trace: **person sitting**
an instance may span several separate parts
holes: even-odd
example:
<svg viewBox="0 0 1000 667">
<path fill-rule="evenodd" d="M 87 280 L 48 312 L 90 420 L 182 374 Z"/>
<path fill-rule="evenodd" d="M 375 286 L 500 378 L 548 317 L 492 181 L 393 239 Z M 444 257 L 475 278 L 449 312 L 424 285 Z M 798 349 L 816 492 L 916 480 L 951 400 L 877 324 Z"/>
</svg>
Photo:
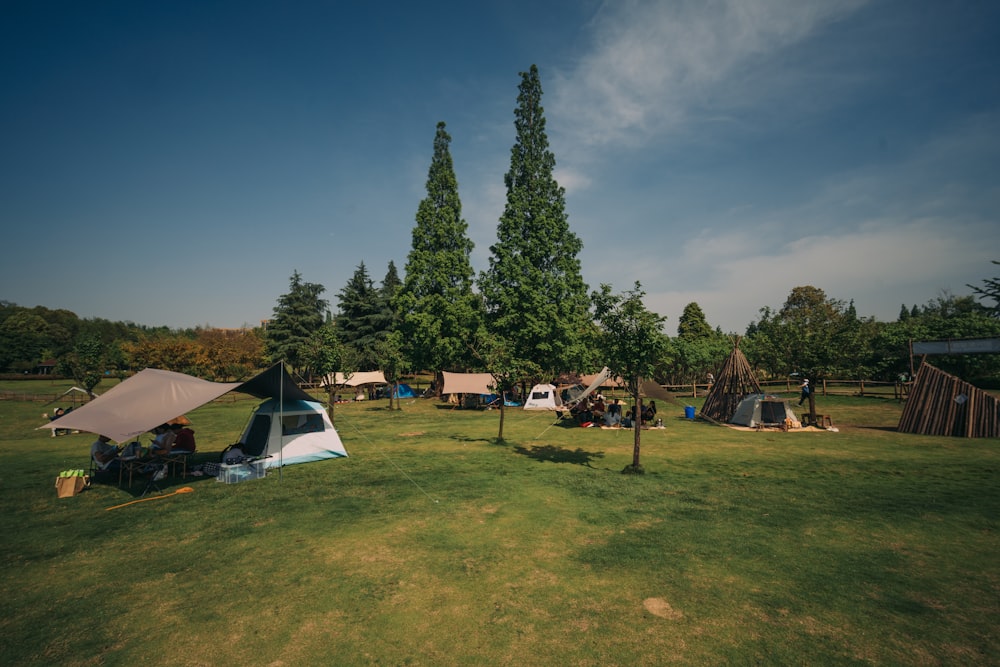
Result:
<svg viewBox="0 0 1000 667">
<path fill-rule="evenodd" d="M 119 457 L 120 450 L 117 446 L 110 444 L 110 436 L 100 435 L 96 441 L 92 443 L 90 453 L 98 471 L 104 471 L 115 470 L 119 468 L 121 464 Z"/>
<path fill-rule="evenodd" d="M 603 420 L 607 410 L 607 406 L 603 396 L 597 395 L 596 399 L 591 408 L 594 421 Z"/>
<path fill-rule="evenodd" d="M 196 444 L 193 429 L 179 424 L 171 424 L 170 428 L 174 435 L 172 446 L 170 452 L 176 454 L 193 454 L 196 450 Z"/>
<path fill-rule="evenodd" d="M 609 404 L 604 415 L 605 424 L 610 427 L 619 426 L 622 418 L 621 413 L 621 407 L 620 400 L 616 398 L 613 403 Z"/>
<path fill-rule="evenodd" d="M 621 422 L 621 426 L 627 428 L 631 428 L 635 425 L 636 419 L 636 406 L 633 405 L 629 410 L 627 414 L 622 418 Z"/>
<path fill-rule="evenodd" d="M 150 453 L 155 456 L 163 456 L 168 455 L 171 451 L 174 440 L 176 436 L 168 424 L 161 424 L 152 431 L 155 436 L 151 443 Z"/>
<path fill-rule="evenodd" d="M 649 404 L 644 407 L 642 415 L 642 424 L 648 424 L 654 422 L 657 413 L 657 409 L 654 401 L 650 401 Z"/>
<path fill-rule="evenodd" d="M 581 425 L 591 423 L 593 422 L 593 414 L 588 400 L 584 399 L 576 404 L 571 408 L 571 412 L 573 415 L 576 422 Z"/>
</svg>

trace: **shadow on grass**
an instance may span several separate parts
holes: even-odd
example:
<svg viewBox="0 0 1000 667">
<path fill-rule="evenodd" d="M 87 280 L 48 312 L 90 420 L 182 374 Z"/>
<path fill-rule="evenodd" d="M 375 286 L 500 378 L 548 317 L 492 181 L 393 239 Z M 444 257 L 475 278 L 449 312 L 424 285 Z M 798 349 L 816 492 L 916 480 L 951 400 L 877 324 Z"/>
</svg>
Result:
<svg viewBox="0 0 1000 667">
<path fill-rule="evenodd" d="M 518 454 L 543 462 L 562 463 L 567 463 L 592 467 L 592 461 L 604 457 L 603 452 L 589 452 L 579 448 L 572 450 L 551 445 L 527 447 L 519 446 L 515 447 L 513 451 Z"/>
<path fill-rule="evenodd" d="M 492 444 L 494 443 L 495 439 L 489 438 L 474 438 L 462 435 L 452 435 L 448 437 L 454 441 L 460 442 L 471 443 L 477 442 L 481 443 Z"/>
</svg>

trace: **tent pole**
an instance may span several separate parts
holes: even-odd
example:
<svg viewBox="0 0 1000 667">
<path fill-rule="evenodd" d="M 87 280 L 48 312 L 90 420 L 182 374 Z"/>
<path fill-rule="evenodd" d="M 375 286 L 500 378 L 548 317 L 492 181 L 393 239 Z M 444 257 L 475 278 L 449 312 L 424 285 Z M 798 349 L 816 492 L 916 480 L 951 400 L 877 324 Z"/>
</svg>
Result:
<svg viewBox="0 0 1000 667">
<path fill-rule="evenodd" d="M 284 370 L 284 362 L 282 358 L 280 362 L 280 370 L 281 374 L 279 386 L 279 483 L 282 479 L 283 457 L 283 440 L 284 436 L 283 431 L 283 404 Z"/>
</svg>

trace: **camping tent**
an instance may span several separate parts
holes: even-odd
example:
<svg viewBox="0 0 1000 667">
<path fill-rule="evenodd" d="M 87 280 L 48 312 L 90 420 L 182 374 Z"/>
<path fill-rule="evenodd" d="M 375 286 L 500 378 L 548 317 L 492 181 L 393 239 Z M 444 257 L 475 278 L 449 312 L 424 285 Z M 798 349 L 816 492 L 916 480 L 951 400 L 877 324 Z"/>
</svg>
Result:
<svg viewBox="0 0 1000 667">
<path fill-rule="evenodd" d="M 346 451 L 322 404 L 314 401 L 293 400 L 282 403 L 272 397 L 259 405 L 247 425 L 239 441 L 241 449 L 246 456 L 265 457 L 265 468 L 348 456 Z"/>
<path fill-rule="evenodd" d="M 530 410 L 539 410 L 562 411 L 567 410 L 584 399 L 604 384 L 610 377 L 610 370 L 606 366 L 599 374 L 588 376 L 589 384 L 585 387 L 579 384 L 575 384 L 560 390 L 551 384 L 536 384 L 529 393 L 523 409 Z"/>
<path fill-rule="evenodd" d="M 729 423 L 751 427 L 770 425 L 782 425 L 786 419 L 790 419 L 794 424 L 800 423 L 792 410 L 787 399 L 763 394 L 756 394 L 747 397 L 739 403 L 733 416 L 729 419 Z"/>
<path fill-rule="evenodd" d="M 407 384 L 399 382 L 397 391 L 397 385 L 389 385 L 388 391 L 393 398 L 417 398 L 417 393 Z"/>
<path fill-rule="evenodd" d="M 555 386 L 551 384 L 536 384 L 532 388 L 528 395 L 523 407 L 524 410 L 538 410 L 561 411 L 566 409 L 563 405 L 559 392 Z"/>
<path fill-rule="evenodd" d="M 95 399 L 59 419 L 39 428 L 68 428 L 106 435 L 116 442 L 124 442 L 205 404 L 230 391 L 237 391 L 263 399 L 273 399 L 278 408 L 271 412 L 281 415 L 280 422 L 287 423 L 282 413 L 287 405 L 296 419 L 303 415 L 306 422 L 311 420 L 315 425 L 315 417 L 307 416 L 315 411 L 315 399 L 296 384 L 282 364 L 278 363 L 244 383 L 215 383 L 179 373 L 157 369 L 146 369 L 125 380 Z M 268 460 L 268 466 L 287 464 L 346 455 L 334 430 L 324 413 L 324 432 L 332 430 L 337 443 L 314 444 L 308 439 L 289 450 L 288 445 L 296 439 L 284 440 L 285 447 L 277 446 L 278 460 Z M 320 451 L 325 448 L 334 454 L 319 456 L 313 449 Z M 307 411 L 300 403 L 313 403 Z"/>
</svg>

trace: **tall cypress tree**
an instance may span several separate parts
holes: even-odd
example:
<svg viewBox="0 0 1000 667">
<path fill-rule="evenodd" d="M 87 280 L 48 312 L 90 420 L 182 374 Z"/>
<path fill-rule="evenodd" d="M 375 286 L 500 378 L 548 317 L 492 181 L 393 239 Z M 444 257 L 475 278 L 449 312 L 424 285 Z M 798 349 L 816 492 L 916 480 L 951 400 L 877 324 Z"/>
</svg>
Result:
<svg viewBox="0 0 1000 667">
<path fill-rule="evenodd" d="M 399 314 L 397 308 L 396 298 L 402 286 L 402 282 L 398 275 L 395 263 L 391 259 L 388 264 L 387 271 L 378 290 L 379 313 L 374 325 L 377 330 L 376 336 L 380 340 L 384 340 L 391 333 L 398 330 L 399 324 Z"/>
<path fill-rule="evenodd" d="M 581 369 L 588 361 L 588 347 L 584 344 L 586 333 L 592 330 L 587 287 L 582 278 L 578 255 L 582 249 L 582 242 L 569 228 L 564 199 L 565 191 L 552 177 L 556 159 L 549 149 L 541 100 L 542 90 L 537 67 L 533 64 L 528 72 L 522 72 L 515 118 L 516 142 L 511 150 L 510 168 L 505 177 L 507 201 L 498 225 L 497 243 L 492 246 L 488 269 L 480 277 L 480 286 L 485 303 L 489 332 L 508 339 L 514 357 L 531 362 L 546 373 Z"/>
<path fill-rule="evenodd" d="M 444 122 L 438 122 L 433 146 L 433 155 L 426 184 L 427 196 L 419 203 L 416 215 L 416 224 L 412 232 L 412 244 L 405 269 L 405 278 L 397 298 L 404 344 L 408 357 L 415 368 L 433 371 L 466 369 L 473 363 L 469 345 L 481 319 L 480 301 L 472 290 L 474 275 L 470 260 L 473 244 L 467 236 L 467 225 L 462 216 L 458 185 L 449 148 L 451 139 L 446 131 Z"/>
</svg>

